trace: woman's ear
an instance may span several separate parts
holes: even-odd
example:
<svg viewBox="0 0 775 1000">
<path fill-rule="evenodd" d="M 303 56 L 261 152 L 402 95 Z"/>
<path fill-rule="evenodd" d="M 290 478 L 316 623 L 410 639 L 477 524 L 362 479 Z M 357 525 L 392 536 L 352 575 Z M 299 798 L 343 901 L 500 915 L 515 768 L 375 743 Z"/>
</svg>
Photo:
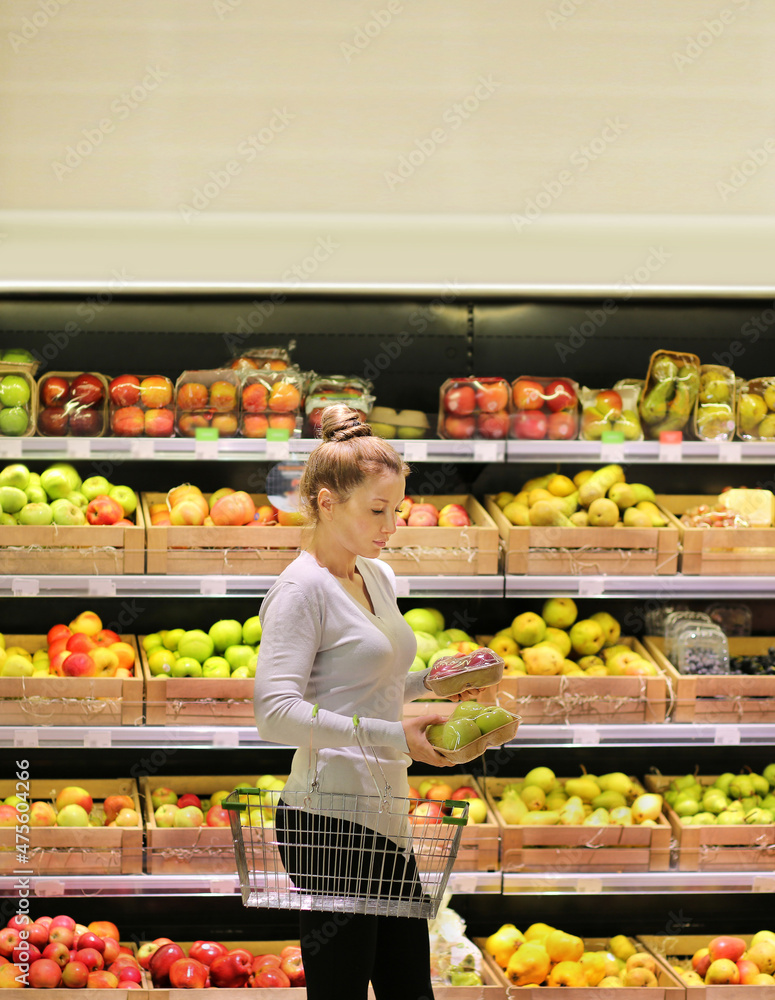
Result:
<svg viewBox="0 0 775 1000">
<path fill-rule="evenodd" d="M 331 520 L 335 497 L 329 489 L 324 487 L 318 493 L 318 507 L 319 515 L 324 519 Z"/>
</svg>

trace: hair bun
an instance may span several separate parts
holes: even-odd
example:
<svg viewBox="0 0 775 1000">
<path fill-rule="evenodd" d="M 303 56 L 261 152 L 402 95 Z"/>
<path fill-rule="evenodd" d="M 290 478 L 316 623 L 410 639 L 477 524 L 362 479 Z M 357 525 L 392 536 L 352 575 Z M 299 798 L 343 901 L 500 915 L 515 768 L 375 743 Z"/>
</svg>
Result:
<svg viewBox="0 0 775 1000">
<path fill-rule="evenodd" d="M 347 441 L 355 437 L 372 436 L 373 432 L 369 424 L 364 422 L 362 413 L 344 404 L 335 404 L 324 408 L 321 418 L 321 434 L 323 443 Z"/>
</svg>

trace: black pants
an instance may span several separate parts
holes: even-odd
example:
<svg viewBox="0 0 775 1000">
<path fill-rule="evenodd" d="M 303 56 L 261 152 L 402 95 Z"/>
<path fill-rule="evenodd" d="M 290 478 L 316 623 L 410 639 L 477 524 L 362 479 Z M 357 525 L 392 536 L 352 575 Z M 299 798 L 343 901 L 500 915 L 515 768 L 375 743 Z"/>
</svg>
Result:
<svg viewBox="0 0 775 1000">
<path fill-rule="evenodd" d="M 370 980 L 377 1000 L 434 1000 L 430 976 L 430 954 L 426 920 L 409 917 L 378 916 L 315 910 L 300 912 L 299 925 L 308 1000 L 366 1000 Z M 343 896 L 421 899 L 423 892 L 413 855 L 405 856 L 393 842 L 359 824 L 288 808 L 280 802 L 274 816 L 281 859 L 295 886 L 313 894 L 328 893 Z"/>
</svg>

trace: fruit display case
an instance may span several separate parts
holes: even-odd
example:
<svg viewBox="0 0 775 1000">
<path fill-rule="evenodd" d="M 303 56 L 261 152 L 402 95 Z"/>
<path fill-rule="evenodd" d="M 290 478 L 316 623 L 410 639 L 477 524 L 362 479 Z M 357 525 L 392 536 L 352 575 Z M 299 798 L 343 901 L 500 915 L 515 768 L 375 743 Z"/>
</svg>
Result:
<svg viewBox="0 0 775 1000">
<path fill-rule="evenodd" d="M 453 871 L 468 872 L 491 872 L 498 871 L 500 867 L 500 834 L 497 820 L 490 806 L 486 801 L 483 788 L 471 774 L 446 774 L 434 776 L 438 783 L 449 785 L 454 795 L 460 789 L 471 788 L 486 806 L 485 820 L 478 822 L 469 821 L 462 831 L 461 841 L 457 856 L 453 865 Z M 432 780 L 427 776 L 413 775 L 411 780 L 415 789 L 424 781 Z"/>
<path fill-rule="evenodd" d="M 78 779 L 78 789 L 86 792 L 95 802 L 113 796 L 126 796 L 132 800 L 137 818 L 135 826 L 99 826 L 85 825 L 78 819 L 78 825 L 60 825 L 30 826 L 28 845 L 24 852 L 25 860 L 20 863 L 17 853 L 19 846 L 15 826 L 0 827 L 0 871 L 6 875 L 14 874 L 19 867 L 29 868 L 31 874 L 39 876 L 71 876 L 77 878 L 87 875 L 129 875 L 143 872 L 143 833 L 142 814 L 136 781 L 130 778 L 108 779 Z M 67 781 L 33 777 L 29 782 L 29 801 L 45 801 L 55 800 Z M 18 792 L 17 782 L 3 778 L 0 782 L 0 795 L 4 798 Z"/>
<path fill-rule="evenodd" d="M 649 653 L 671 682 L 674 701 L 672 716 L 675 722 L 725 722 L 731 724 L 765 722 L 775 718 L 775 675 L 746 675 L 729 673 L 720 675 L 694 675 L 680 673 L 664 654 L 665 642 L 662 636 L 644 636 L 644 644 Z M 775 637 L 730 637 L 728 641 L 730 657 L 766 655 L 775 644 Z"/>
<path fill-rule="evenodd" d="M 0 726 L 82 726 L 89 729 L 116 726 L 140 726 L 144 720 L 144 681 L 137 644 L 134 635 L 121 635 L 120 639 L 131 646 L 135 655 L 131 677 L 105 676 L 0 676 Z M 6 634 L 7 647 L 18 646 L 32 653 L 47 648 L 47 637 L 43 635 L 20 635 Z"/>
</svg>

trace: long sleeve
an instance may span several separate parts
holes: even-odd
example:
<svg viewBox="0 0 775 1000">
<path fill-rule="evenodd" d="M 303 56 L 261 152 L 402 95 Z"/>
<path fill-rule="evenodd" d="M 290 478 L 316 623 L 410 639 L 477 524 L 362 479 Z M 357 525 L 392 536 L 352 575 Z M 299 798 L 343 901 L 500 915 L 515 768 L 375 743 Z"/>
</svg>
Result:
<svg viewBox="0 0 775 1000">
<path fill-rule="evenodd" d="M 429 675 L 429 670 L 422 671 L 413 671 L 408 673 L 405 684 L 404 697 L 405 702 L 413 701 L 418 698 L 429 697 L 433 694 L 424 684 L 425 678 Z"/>
<path fill-rule="evenodd" d="M 323 640 L 323 624 L 320 610 L 314 607 L 301 587 L 290 581 L 275 588 L 265 600 L 261 612 L 263 629 L 255 681 L 254 711 L 259 733 L 263 739 L 304 748 L 352 747 L 357 745 L 352 716 L 320 708 L 313 724 L 312 711 L 314 702 L 323 703 L 330 694 L 329 688 L 344 688 L 336 675 L 327 680 L 327 690 L 314 691 L 313 666 Z M 408 749 L 401 723 L 366 717 L 359 720 L 362 745 L 390 747 L 405 753 Z"/>
</svg>

